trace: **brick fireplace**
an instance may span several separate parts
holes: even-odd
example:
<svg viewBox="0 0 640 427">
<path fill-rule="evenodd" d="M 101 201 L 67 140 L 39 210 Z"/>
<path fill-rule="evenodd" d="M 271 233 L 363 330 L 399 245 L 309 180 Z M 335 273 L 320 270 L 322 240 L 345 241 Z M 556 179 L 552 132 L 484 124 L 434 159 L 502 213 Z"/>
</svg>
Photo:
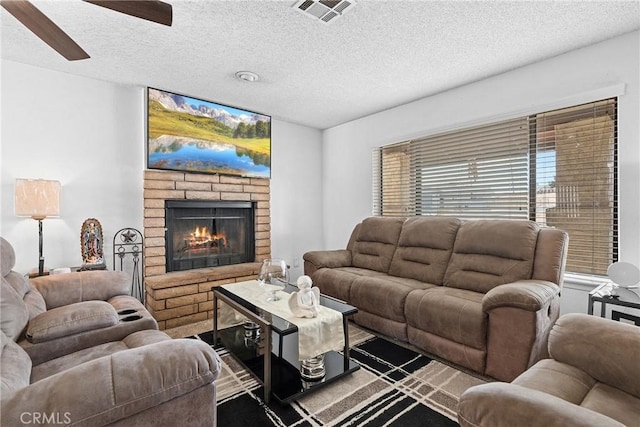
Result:
<svg viewBox="0 0 640 427">
<path fill-rule="evenodd" d="M 144 174 L 144 235 L 145 239 L 144 266 L 146 306 L 158 322 L 160 329 L 166 329 L 212 318 L 213 311 L 211 287 L 255 278 L 262 260 L 270 257 L 270 181 L 265 179 L 245 178 L 166 171 L 154 171 L 146 170 Z M 215 201 L 244 203 L 251 202 L 254 212 L 255 258 L 252 262 L 167 272 L 166 261 L 165 205 L 167 201 Z"/>
<path fill-rule="evenodd" d="M 195 200 L 167 200 L 165 204 L 165 249 L 166 257 L 165 270 L 169 272 L 255 262 L 254 202 Z"/>
</svg>

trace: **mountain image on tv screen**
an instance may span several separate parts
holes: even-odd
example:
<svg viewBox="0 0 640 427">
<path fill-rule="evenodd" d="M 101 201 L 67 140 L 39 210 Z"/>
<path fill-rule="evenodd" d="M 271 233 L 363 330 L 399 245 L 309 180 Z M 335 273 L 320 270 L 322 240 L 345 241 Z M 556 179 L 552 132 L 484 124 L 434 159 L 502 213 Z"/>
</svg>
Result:
<svg viewBox="0 0 640 427">
<path fill-rule="evenodd" d="M 240 176 L 245 177 L 269 178 L 271 169 L 271 117 L 260 114 L 152 88 L 148 88 L 148 168 Z"/>
</svg>

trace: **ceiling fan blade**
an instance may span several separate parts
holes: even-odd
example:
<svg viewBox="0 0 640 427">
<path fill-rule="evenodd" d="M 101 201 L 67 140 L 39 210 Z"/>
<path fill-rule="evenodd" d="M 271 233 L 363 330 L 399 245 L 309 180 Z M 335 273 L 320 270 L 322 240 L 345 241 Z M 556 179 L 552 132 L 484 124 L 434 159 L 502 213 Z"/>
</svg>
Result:
<svg viewBox="0 0 640 427">
<path fill-rule="evenodd" d="M 63 56 L 70 61 L 85 59 L 91 57 L 59 27 L 30 2 L 26 0 L 2 0 L 0 4 L 21 23 L 47 44 Z"/>
<path fill-rule="evenodd" d="M 169 26 L 172 26 L 172 8 L 171 4 L 162 1 L 146 0 L 83 0 L 86 2 L 103 7 L 132 16 Z"/>
</svg>

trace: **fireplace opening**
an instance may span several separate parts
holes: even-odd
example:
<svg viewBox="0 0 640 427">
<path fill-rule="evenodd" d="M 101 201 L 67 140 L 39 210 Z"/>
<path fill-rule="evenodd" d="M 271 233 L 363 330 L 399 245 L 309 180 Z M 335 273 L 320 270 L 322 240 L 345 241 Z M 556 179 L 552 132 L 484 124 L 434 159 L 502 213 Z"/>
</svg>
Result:
<svg viewBox="0 0 640 427">
<path fill-rule="evenodd" d="M 166 236 L 166 271 L 180 271 L 192 269 L 253 262 L 255 258 L 254 203 L 249 202 L 204 201 L 180 200 L 166 200 L 165 204 Z"/>
</svg>

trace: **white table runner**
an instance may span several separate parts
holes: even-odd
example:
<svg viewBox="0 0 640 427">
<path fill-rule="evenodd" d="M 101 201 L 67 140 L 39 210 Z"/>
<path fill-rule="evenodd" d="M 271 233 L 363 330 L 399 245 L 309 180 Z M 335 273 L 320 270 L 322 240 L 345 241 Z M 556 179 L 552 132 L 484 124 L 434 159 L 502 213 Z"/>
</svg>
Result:
<svg viewBox="0 0 640 427">
<path fill-rule="evenodd" d="M 281 299 L 277 301 L 266 301 L 266 294 L 256 280 L 251 280 L 221 286 L 227 290 L 248 301 L 257 307 L 288 321 L 298 327 L 299 354 L 299 360 L 304 360 L 332 350 L 342 350 L 344 346 L 344 331 L 342 314 L 328 307 L 320 306 L 318 318 L 300 318 L 293 315 L 288 306 L 289 294 L 283 291 L 278 291 L 276 295 Z"/>
</svg>

